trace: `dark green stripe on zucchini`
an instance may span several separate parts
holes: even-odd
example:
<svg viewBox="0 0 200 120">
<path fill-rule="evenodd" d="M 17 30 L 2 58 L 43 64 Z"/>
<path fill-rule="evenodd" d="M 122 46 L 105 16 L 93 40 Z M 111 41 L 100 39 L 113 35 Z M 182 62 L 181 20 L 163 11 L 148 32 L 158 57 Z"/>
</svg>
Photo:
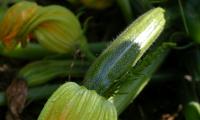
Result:
<svg viewBox="0 0 200 120">
<path fill-rule="evenodd" d="M 115 39 L 112 43 L 96 60 L 87 73 L 84 81 L 84 85 L 89 89 L 91 89 L 96 90 L 99 94 L 103 95 L 115 81 L 125 73 L 127 72 L 127 70 L 134 66 L 144 53 L 152 44 L 160 34 L 162 31 L 164 27 L 165 21 L 164 14 L 164 10 L 161 8 L 155 8 L 147 12 L 136 20 L 123 32 Z"/>
<path fill-rule="evenodd" d="M 109 99 L 115 106 L 119 114 L 134 100 L 148 83 L 150 80 L 153 74 L 157 69 L 164 59 L 168 52 L 170 48 L 175 46 L 175 43 L 171 43 L 165 42 L 164 43 L 154 46 L 154 48 L 147 52 L 147 53 L 143 58 L 139 60 L 136 66 L 128 70 L 128 72 L 121 77 L 119 81 L 112 86 L 107 94 L 109 94 L 106 96 L 111 96 Z"/>
</svg>

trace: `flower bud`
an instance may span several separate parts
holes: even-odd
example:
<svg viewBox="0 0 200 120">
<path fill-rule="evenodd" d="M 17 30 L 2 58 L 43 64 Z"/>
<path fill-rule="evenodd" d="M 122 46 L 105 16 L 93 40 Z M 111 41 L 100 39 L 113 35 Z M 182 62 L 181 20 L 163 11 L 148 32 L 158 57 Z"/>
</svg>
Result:
<svg viewBox="0 0 200 120">
<path fill-rule="evenodd" d="M 101 96 L 99 96 L 96 92 L 92 90 L 87 90 L 84 86 L 80 86 L 73 82 L 68 82 L 63 85 L 54 92 L 54 93 L 49 99 L 45 105 L 38 119 L 39 120 L 117 120 L 117 113 L 115 108 L 114 105 L 107 100 Z"/>
<path fill-rule="evenodd" d="M 22 38 L 22 36 L 19 36 L 20 32 L 23 27 L 23 26 L 27 21 L 31 19 L 31 18 L 35 13 L 38 8 L 38 7 L 35 3 L 23 2 L 18 4 L 17 4 L 8 9 L 6 13 L 4 15 L 2 21 L 1 19 L 0 28 L 0 39 L 4 44 L 8 48 L 13 48 L 19 43 L 26 40 L 27 39 L 28 35 L 23 35 L 27 37 L 25 38 Z M 26 39 L 24 40 L 22 39 Z"/>
<path fill-rule="evenodd" d="M 57 5 L 53 5 L 45 7 L 40 6 L 35 3 L 31 2 L 24 1 L 16 4 L 9 8 L 0 24 L 0 40 L 9 48 L 13 48 L 17 45 L 19 44 L 26 45 L 27 42 L 32 38 L 36 38 L 41 45 L 46 48 L 52 51 L 60 53 L 65 53 L 73 51 L 77 46 L 77 45 L 81 44 L 82 40 L 86 38 L 82 35 L 82 30 L 79 22 L 75 15 L 69 10 L 63 7 Z"/>
</svg>

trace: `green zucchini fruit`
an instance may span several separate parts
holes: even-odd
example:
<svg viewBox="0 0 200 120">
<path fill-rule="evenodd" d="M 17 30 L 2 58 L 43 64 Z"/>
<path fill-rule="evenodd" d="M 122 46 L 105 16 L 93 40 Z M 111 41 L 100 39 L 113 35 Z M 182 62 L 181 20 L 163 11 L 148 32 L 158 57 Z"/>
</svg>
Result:
<svg viewBox="0 0 200 120">
<path fill-rule="evenodd" d="M 164 27 L 165 23 L 164 13 L 165 11 L 161 8 L 158 7 L 151 10 L 150 10 L 136 20 L 123 32 L 115 39 L 112 43 L 96 60 L 87 73 L 84 80 L 84 84 L 88 89 L 92 89 L 97 91 L 99 94 L 103 95 L 115 81 L 121 77 L 125 72 L 126 74 L 127 70 L 134 66 L 141 57 L 145 52 L 152 44 L 160 34 L 162 31 Z"/>
<path fill-rule="evenodd" d="M 192 101 L 188 103 L 185 108 L 185 119 L 188 120 L 200 120 L 200 104 L 196 102 Z"/>
<path fill-rule="evenodd" d="M 133 101 L 139 94 L 149 82 L 152 76 L 160 65 L 168 53 L 169 49 L 175 46 L 175 43 L 165 42 L 164 43 L 153 46 L 153 49 L 150 49 L 147 53 L 143 58 L 139 60 L 136 66 L 128 70 L 128 72 L 121 77 L 119 81 L 112 86 L 107 94 L 110 96 L 109 100 L 114 104 L 119 114 L 131 103 L 133 102 Z"/>
</svg>

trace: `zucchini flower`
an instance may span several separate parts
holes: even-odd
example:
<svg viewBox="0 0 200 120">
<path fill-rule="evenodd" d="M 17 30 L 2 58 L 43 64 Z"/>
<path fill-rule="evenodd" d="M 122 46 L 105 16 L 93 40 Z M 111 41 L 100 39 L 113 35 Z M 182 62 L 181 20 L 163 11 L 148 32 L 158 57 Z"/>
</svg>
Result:
<svg viewBox="0 0 200 120">
<path fill-rule="evenodd" d="M 31 38 L 35 38 L 41 45 L 51 51 L 61 53 L 68 53 L 73 51 L 78 47 L 82 47 L 79 49 L 81 49 L 85 52 L 91 54 L 87 47 L 87 43 L 82 31 L 81 26 L 78 20 L 74 14 L 69 10 L 63 7 L 57 5 L 53 5 L 44 7 L 40 6 L 35 3 L 31 2 L 24 1 L 16 4 L 9 8 L 0 24 L 0 39 L 4 44 L 7 48 L 14 48 L 18 45 L 26 45 L 29 40 L 30 42 Z"/>
<path fill-rule="evenodd" d="M 55 91 L 51 97 L 49 99 L 45 105 L 38 119 L 39 120 L 117 120 L 117 113 L 115 108 L 114 105 L 103 97 L 98 95 L 95 91 L 91 90 L 87 90 L 85 87 L 77 85 L 76 83 L 72 82 L 67 82 Z"/>
</svg>

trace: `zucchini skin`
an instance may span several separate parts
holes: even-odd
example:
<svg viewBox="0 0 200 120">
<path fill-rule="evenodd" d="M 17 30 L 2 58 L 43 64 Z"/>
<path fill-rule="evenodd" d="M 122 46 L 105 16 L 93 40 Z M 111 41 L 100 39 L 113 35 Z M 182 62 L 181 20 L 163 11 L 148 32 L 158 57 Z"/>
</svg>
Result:
<svg viewBox="0 0 200 120">
<path fill-rule="evenodd" d="M 156 70 L 157 70 L 164 60 L 168 53 L 170 49 L 176 45 L 175 43 L 167 42 L 163 42 L 163 43 L 155 45 L 138 61 L 136 66 L 135 67 L 128 70 L 128 72 L 121 77 L 119 82 L 118 82 L 111 87 L 110 94 L 107 94 L 110 96 L 109 101 L 111 101 L 115 106 L 117 110 L 118 114 L 122 113 L 128 105 L 132 103 L 146 86 L 148 84 Z"/>
<path fill-rule="evenodd" d="M 200 118 L 200 104 L 198 102 L 192 101 L 190 102 L 186 105 L 185 112 L 185 119 L 188 120 L 199 120 Z"/>
<path fill-rule="evenodd" d="M 158 7 L 151 10 L 147 12 L 141 16 L 131 24 L 130 24 L 128 28 L 117 37 L 112 43 L 96 60 L 89 69 L 86 75 L 84 80 L 84 84 L 88 89 L 92 89 L 97 91 L 98 93 L 102 95 L 106 93 L 106 92 L 112 84 L 116 82 L 123 74 L 127 72 L 127 70 L 134 66 L 144 53 L 152 44 L 160 34 L 164 28 L 165 22 L 164 13 L 165 11 L 161 8 Z"/>
</svg>

